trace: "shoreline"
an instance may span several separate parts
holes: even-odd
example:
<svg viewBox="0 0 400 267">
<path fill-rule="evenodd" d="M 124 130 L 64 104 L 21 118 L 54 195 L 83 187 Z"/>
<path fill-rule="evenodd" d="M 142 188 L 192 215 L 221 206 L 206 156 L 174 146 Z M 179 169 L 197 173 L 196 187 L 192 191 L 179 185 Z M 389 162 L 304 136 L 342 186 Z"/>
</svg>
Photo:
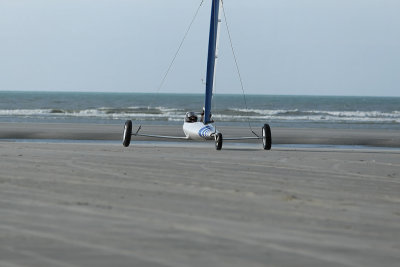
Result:
<svg viewBox="0 0 400 267">
<path fill-rule="evenodd" d="M 272 138 L 272 145 L 316 145 L 377 147 L 400 148 L 400 132 L 395 130 L 385 130 L 371 129 L 367 130 L 351 129 L 297 128 L 289 128 L 275 127 L 271 124 Z M 0 141 L 15 140 L 60 140 L 119 141 L 122 139 L 123 125 L 105 124 L 54 123 L 0 123 Z M 143 125 L 141 133 L 170 135 L 173 136 L 183 136 L 182 127 L 178 126 L 152 125 Z M 253 135 L 247 127 L 221 126 L 217 128 L 222 132 L 225 137 L 251 136 Z M 155 138 L 133 137 L 131 141 L 192 142 L 187 140 L 181 141 Z M 257 141 L 253 141 L 239 140 L 231 143 L 257 143 Z M 256 132 L 258 128 L 253 128 Z"/>
<path fill-rule="evenodd" d="M 340 145 L 318 144 L 274 144 L 271 150 L 290 151 L 329 151 L 333 152 L 338 151 L 356 151 L 370 153 L 377 152 L 400 153 L 400 147 L 382 147 L 374 146 L 352 145 Z M 0 139 L 0 143 L 45 144 L 65 144 L 76 145 L 80 144 L 87 145 L 120 145 L 123 143 L 118 140 L 84 140 L 74 139 L 70 140 L 64 139 Z M 158 140 L 142 141 L 132 141 L 130 147 L 162 147 L 166 148 L 170 147 L 177 148 L 196 148 L 194 149 L 213 148 L 213 142 L 201 142 L 188 140 L 186 141 L 162 141 Z M 250 150 L 263 150 L 259 143 L 229 142 L 225 142 L 222 149 L 237 150 L 245 149 Z"/>
</svg>

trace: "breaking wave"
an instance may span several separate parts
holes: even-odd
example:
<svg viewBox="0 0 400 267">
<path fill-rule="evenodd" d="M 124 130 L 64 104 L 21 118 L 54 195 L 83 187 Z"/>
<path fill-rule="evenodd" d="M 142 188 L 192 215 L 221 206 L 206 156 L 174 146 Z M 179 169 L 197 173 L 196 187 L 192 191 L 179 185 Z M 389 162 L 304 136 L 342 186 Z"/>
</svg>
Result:
<svg viewBox="0 0 400 267">
<path fill-rule="evenodd" d="M 291 121 L 298 122 L 317 122 L 322 123 L 326 122 L 345 123 L 385 123 L 400 124 L 400 111 L 385 112 L 379 111 L 333 111 L 311 110 L 297 110 L 299 109 L 287 110 L 241 109 L 228 108 L 223 110 L 215 111 L 214 118 L 219 121 L 227 122 L 258 121 L 276 121 L 287 122 Z M 95 108 L 78 110 L 56 109 L 6 109 L 0 110 L 0 117 L 11 117 L 40 119 L 53 118 L 71 119 L 76 118 L 87 118 L 107 120 L 124 120 L 128 118 L 135 120 L 164 121 L 182 121 L 184 115 L 187 110 L 162 107 L 138 107 L 116 108 L 100 107 L 102 108 Z"/>
</svg>

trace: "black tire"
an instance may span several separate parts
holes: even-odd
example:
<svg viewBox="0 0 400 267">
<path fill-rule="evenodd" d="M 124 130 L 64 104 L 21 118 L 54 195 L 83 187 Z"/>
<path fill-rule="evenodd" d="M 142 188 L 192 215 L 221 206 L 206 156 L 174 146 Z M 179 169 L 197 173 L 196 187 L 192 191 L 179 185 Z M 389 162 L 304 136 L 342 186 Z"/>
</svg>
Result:
<svg viewBox="0 0 400 267">
<path fill-rule="evenodd" d="M 132 122 L 131 120 L 127 120 L 125 123 L 123 135 L 123 142 L 122 142 L 124 147 L 128 147 L 130 145 L 132 133 Z"/>
<path fill-rule="evenodd" d="M 216 150 L 220 150 L 222 149 L 223 139 L 222 135 L 221 133 L 217 133 L 215 137 L 215 146 Z"/>
<path fill-rule="evenodd" d="M 268 124 L 264 124 L 264 126 L 262 128 L 262 136 L 263 146 L 264 150 L 271 150 L 272 142 L 271 130 L 269 125 Z"/>
</svg>

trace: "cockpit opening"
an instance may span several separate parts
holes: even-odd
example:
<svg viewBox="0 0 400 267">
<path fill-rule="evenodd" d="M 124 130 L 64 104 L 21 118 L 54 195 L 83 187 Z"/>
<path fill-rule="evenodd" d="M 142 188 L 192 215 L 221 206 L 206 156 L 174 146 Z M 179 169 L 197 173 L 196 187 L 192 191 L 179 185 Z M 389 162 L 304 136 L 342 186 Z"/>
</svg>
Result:
<svg viewBox="0 0 400 267">
<path fill-rule="evenodd" d="M 191 123 L 199 121 L 198 120 L 198 116 L 194 113 L 196 112 L 187 112 L 185 116 L 185 122 Z"/>
</svg>

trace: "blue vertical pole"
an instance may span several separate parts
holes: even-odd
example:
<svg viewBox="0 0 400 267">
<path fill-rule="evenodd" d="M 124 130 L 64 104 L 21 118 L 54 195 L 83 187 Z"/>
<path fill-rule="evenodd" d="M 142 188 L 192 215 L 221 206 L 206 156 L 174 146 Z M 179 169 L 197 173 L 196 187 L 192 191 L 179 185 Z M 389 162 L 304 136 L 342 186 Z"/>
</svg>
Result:
<svg viewBox="0 0 400 267">
<path fill-rule="evenodd" d="M 204 124 L 208 124 L 210 121 L 211 107 L 211 103 L 214 83 L 215 65 L 217 44 L 218 24 L 219 14 L 220 0 L 212 0 L 212 4 L 211 17 L 209 38 L 208 55 L 207 67 L 206 88 L 205 94 L 204 117 Z"/>
</svg>

